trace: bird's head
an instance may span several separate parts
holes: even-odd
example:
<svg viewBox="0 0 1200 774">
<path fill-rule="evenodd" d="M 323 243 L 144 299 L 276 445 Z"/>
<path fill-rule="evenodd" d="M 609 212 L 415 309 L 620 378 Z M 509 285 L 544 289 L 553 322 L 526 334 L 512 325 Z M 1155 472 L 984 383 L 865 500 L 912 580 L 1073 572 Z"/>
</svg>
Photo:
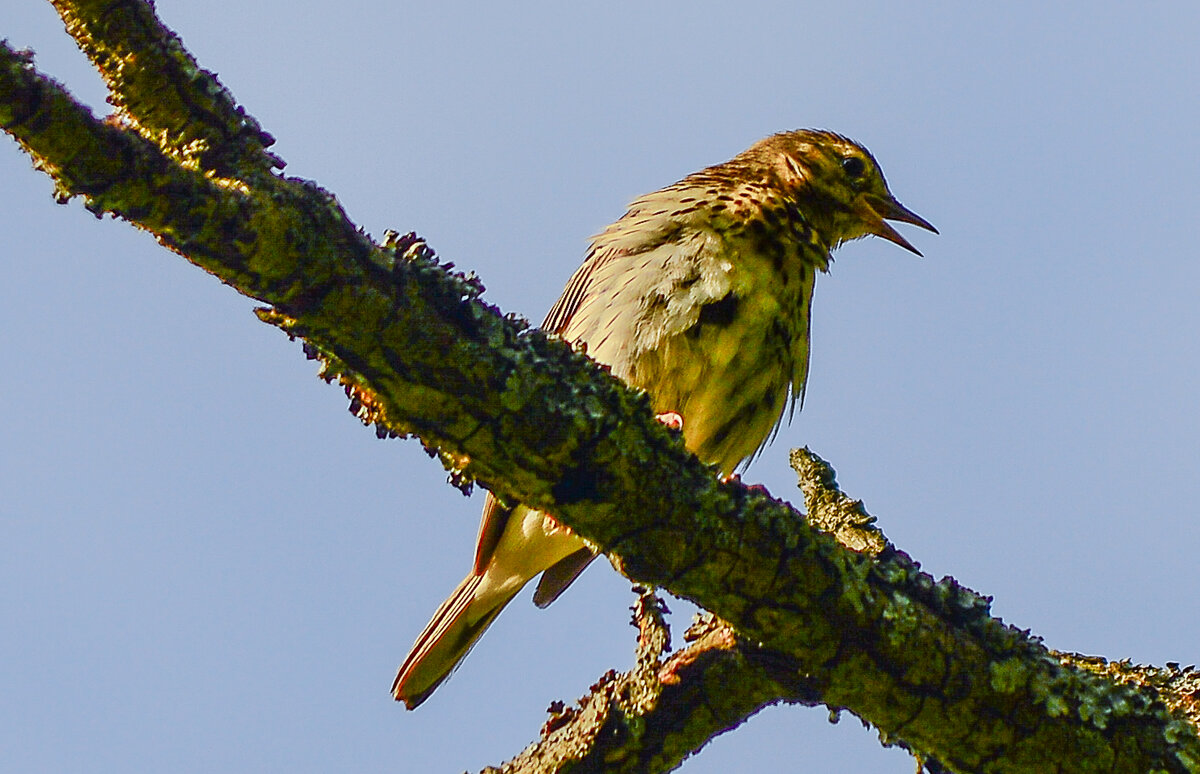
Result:
<svg viewBox="0 0 1200 774">
<path fill-rule="evenodd" d="M 890 220 L 906 222 L 937 233 L 931 224 L 902 205 L 891 193 L 877 162 L 867 149 L 851 140 L 831 132 L 814 130 L 799 130 L 774 135 L 763 140 L 750 150 L 760 152 L 760 159 L 772 161 L 776 170 L 805 205 L 803 209 L 813 225 L 830 246 L 869 235 L 879 236 L 918 254 L 922 254 L 886 221 Z"/>
</svg>

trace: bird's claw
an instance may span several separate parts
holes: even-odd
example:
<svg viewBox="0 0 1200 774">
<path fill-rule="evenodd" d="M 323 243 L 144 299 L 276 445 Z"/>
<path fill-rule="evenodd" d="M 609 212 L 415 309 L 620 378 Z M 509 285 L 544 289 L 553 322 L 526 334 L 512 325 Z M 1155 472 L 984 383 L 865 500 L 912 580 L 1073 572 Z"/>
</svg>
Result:
<svg viewBox="0 0 1200 774">
<path fill-rule="evenodd" d="M 656 415 L 657 420 L 671 430 L 682 431 L 684 423 L 682 416 L 675 412 L 665 412 Z"/>
</svg>

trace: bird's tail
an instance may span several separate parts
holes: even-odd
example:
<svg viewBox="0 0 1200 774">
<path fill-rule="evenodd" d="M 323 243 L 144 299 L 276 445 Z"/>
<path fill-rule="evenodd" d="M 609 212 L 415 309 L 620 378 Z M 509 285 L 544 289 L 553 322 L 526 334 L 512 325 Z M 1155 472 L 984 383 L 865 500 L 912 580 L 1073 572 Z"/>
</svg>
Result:
<svg viewBox="0 0 1200 774">
<path fill-rule="evenodd" d="M 394 698 L 405 703 L 408 710 L 416 709 L 447 678 L 472 648 L 483 632 L 520 589 L 519 583 L 511 595 L 500 597 L 490 593 L 485 599 L 479 598 L 478 591 L 485 576 L 470 573 L 438 609 L 429 623 L 416 640 L 401 666 L 392 688 Z"/>
</svg>

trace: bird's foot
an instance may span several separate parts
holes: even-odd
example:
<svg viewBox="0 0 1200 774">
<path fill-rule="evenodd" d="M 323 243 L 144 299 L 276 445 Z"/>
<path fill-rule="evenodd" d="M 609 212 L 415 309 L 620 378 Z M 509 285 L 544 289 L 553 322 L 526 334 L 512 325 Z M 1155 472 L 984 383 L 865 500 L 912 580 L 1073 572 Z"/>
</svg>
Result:
<svg viewBox="0 0 1200 774">
<path fill-rule="evenodd" d="M 671 430 L 682 431 L 684 423 L 682 416 L 675 412 L 663 412 L 655 416 L 657 420 Z"/>
</svg>

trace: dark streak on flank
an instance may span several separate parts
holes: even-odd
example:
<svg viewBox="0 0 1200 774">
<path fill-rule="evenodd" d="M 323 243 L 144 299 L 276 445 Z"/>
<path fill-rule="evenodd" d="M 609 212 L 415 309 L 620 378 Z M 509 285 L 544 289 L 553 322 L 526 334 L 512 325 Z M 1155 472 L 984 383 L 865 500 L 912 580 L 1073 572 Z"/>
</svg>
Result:
<svg viewBox="0 0 1200 774">
<path fill-rule="evenodd" d="M 738 309 L 739 303 L 736 293 L 730 291 L 723 297 L 716 301 L 702 306 L 699 313 L 697 325 L 712 324 L 724 327 L 729 326 L 733 321 Z"/>
</svg>

